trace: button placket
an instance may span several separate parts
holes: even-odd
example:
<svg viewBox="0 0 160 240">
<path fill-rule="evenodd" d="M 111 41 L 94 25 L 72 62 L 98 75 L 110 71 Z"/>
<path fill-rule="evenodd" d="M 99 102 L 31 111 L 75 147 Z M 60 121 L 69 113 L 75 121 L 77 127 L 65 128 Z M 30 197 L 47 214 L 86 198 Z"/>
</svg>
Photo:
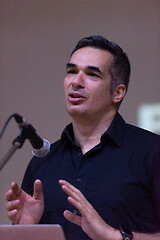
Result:
<svg viewBox="0 0 160 240">
<path fill-rule="evenodd" d="M 75 215 L 79 212 L 75 209 L 74 208 L 73 212 Z"/>
<path fill-rule="evenodd" d="M 77 181 L 80 182 L 83 180 L 81 178 L 77 178 Z"/>
</svg>

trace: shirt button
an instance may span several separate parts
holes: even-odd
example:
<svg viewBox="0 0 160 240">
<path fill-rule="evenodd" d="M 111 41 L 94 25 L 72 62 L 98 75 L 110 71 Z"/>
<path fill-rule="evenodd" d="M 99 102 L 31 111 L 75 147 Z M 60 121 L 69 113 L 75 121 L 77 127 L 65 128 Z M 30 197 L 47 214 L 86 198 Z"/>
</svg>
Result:
<svg viewBox="0 0 160 240">
<path fill-rule="evenodd" d="M 72 211 L 74 212 L 72 213 L 77 214 L 78 211 L 76 209 Z"/>
<path fill-rule="evenodd" d="M 77 181 L 80 182 L 82 181 L 81 178 L 77 178 Z"/>
</svg>

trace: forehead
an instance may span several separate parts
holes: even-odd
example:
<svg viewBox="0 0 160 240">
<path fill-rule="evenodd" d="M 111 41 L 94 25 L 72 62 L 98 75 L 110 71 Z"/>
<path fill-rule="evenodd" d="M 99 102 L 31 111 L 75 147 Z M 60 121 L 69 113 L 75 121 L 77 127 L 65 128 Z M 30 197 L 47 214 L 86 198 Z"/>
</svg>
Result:
<svg viewBox="0 0 160 240">
<path fill-rule="evenodd" d="M 110 67 L 113 62 L 113 55 L 109 52 L 108 51 L 95 48 L 91 47 L 85 47 L 80 49 L 79 49 L 75 52 L 74 53 L 71 57 L 69 62 L 77 65 L 78 66 L 86 67 L 89 66 L 93 66 L 98 67 L 103 70 L 103 68 Z"/>
</svg>

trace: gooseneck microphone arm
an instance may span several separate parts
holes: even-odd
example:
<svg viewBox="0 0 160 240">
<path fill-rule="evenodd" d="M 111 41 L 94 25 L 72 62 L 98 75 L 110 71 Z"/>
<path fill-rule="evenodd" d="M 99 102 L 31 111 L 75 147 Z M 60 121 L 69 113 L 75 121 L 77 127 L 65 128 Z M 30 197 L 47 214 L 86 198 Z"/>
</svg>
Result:
<svg viewBox="0 0 160 240">
<path fill-rule="evenodd" d="M 23 117 L 16 113 L 9 118 L 10 120 L 12 116 L 13 117 L 14 117 L 16 122 L 18 123 L 20 130 L 20 135 L 16 137 L 12 143 L 12 147 L 10 149 L 0 162 L 0 172 L 4 166 L 17 149 L 22 147 L 26 139 L 28 139 L 31 144 L 33 148 L 32 152 L 35 156 L 40 157 L 44 157 L 50 150 L 50 143 L 46 140 L 41 138 L 36 132 L 36 131 L 32 125 L 26 122 L 26 121 Z M 1 137 L 3 133 L 6 127 L 6 125 L 2 131 Z"/>
<path fill-rule="evenodd" d="M 18 114 L 14 114 L 14 117 L 19 126 L 19 127 L 21 131 L 21 132 L 20 136 L 17 136 L 19 137 L 13 141 L 13 144 L 15 140 L 16 141 L 20 142 L 21 145 L 19 146 L 21 147 L 26 139 L 28 139 L 34 149 L 41 149 L 43 146 L 43 140 L 36 132 L 35 128 L 30 124 L 26 122 L 26 121 L 23 117 Z M 19 138 L 20 137 L 20 140 Z"/>
</svg>

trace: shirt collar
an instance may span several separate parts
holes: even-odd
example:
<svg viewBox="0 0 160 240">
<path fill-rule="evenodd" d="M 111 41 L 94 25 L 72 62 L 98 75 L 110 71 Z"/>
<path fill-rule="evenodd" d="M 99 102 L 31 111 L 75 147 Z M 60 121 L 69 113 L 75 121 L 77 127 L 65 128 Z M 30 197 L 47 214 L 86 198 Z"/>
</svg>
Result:
<svg viewBox="0 0 160 240">
<path fill-rule="evenodd" d="M 119 146 L 121 145 L 121 143 L 125 127 L 126 124 L 124 120 L 121 115 L 117 112 L 115 115 L 115 116 L 108 129 L 107 130 L 102 136 L 105 135 L 103 136 L 107 135 L 111 138 L 113 142 Z"/>
<path fill-rule="evenodd" d="M 123 133 L 125 128 L 125 124 L 126 124 L 124 120 L 121 115 L 117 112 L 114 118 L 106 132 L 103 134 L 102 135 L 101 140 L 102 142 L 109 138 L 113 142 L 117 145 L 120 146 L 121 144 Z M 62 133 L 61 138 L 62 142 L 68 142 L 68 141 L 73 144 L 75 144 L 74 140 L 74 136 L 72 123 L 68 124 Z"/>
<path fill-rule="evenodd" d="M 65 142 L 69 142 L 73 144 L 75 144 L 74 140 L 74 136 L 72 123 L 70 123 L 70 124 L 66 126 L 66 127 L 63 131 L 61 137 L 62 142 L 64 143 Z"/>
</svg>

